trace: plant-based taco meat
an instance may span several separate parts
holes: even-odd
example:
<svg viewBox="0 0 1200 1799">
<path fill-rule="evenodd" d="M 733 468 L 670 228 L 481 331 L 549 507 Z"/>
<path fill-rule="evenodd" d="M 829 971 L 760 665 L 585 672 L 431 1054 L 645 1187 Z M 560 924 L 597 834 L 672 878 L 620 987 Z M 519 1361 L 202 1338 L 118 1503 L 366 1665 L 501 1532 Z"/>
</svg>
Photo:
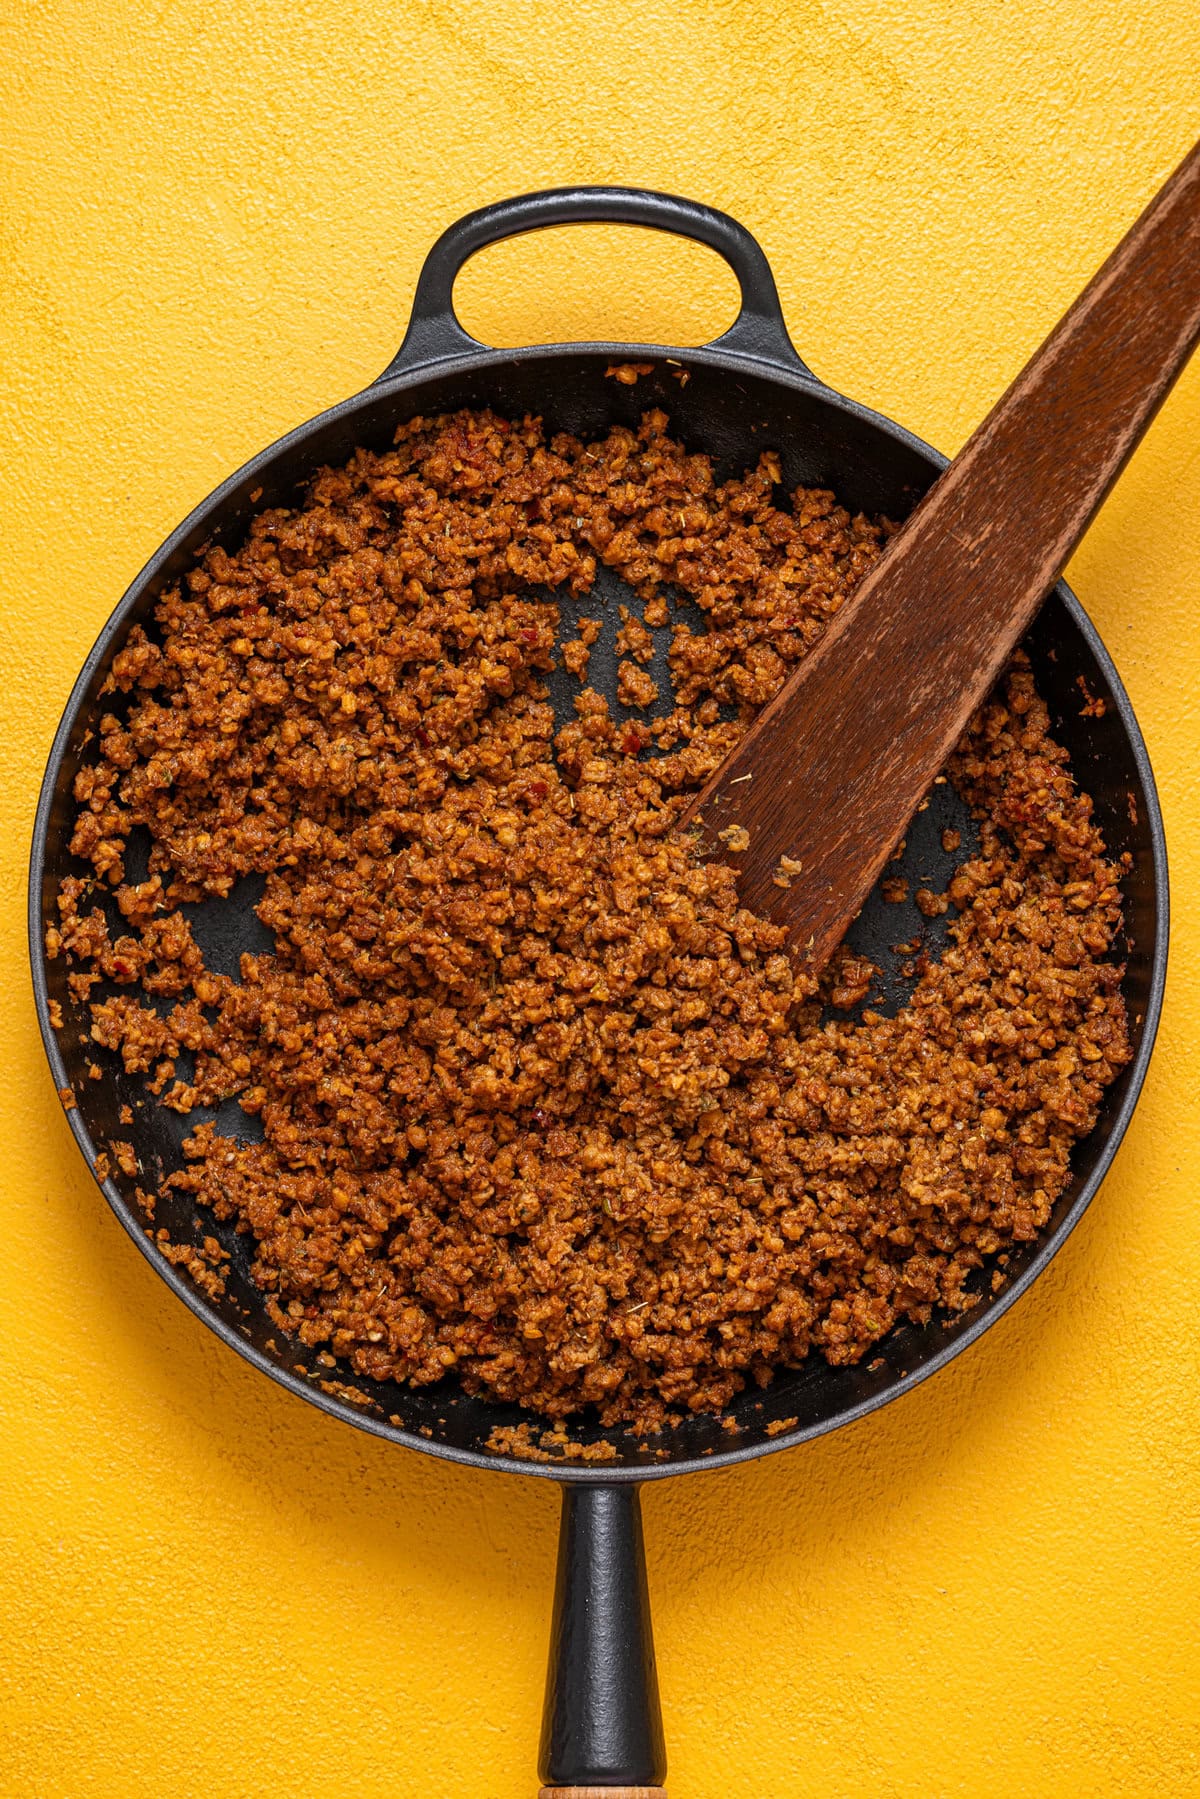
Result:
<svg viewBox="0 0 1200 1799">
<path fill-rule="evenodd" d="M 740 908 L 728 868 L 703 862 L 674 822 L 882 551 L 888 531 L 817 490 L 781 495 L 775 458 L 724 484 L 653 413 L 590 444 L 480 412 L 412 422 L 391 449 L 321 473 L 298 510 L 262 512 L 236 554 L 214 547 L 158 606 L 155 634 L 133 630 L 112 664 L 110 712 L 76 785 L 75 855 L 91 868 L 63 881 L 47 953 L 70 957 L 72 994 L 90 1008 L 91 1036 L 180 1113 L 235 1099 L 262 1126 L 261 1142 L 195 1120 L 171 1185 L 254 1238 L 254 1270 L 279 1327 L 363 1375 L 420 1384 L 446 1375 L 555 1419 L 594 1405 L 604 1423 L 654 1429 L 673 1413 L 724 1408 L 745 1383 L 816 1352 L 839 1364 L 861 1359 L 895 1323 L 966 1306 L 1008 1249 L 1037 1235 L 1069 1177 L 1069 1156 L 1129 1053 L 1117 955 L 1119 879 L 1021 657 L 972 723 L 946 770 L 979 830 L 944 892 L 917 892 L 925 918 L 951 917 L 941 959 L 915 954 L 916 988 L 895 1017 L 864 1008 L 875 971 L 844 949 L 818 984 L 781 952 L 781 930 Z M 274 949 L 243 957 L 237 978 L 206 965 L 187 908 L 256 875 Z M 591 589 L 601 563 L 628 584 L 611 696 L 586 685 L 604 606 Z M 557 724 L 545 682 L 557 656 L 576 677 L 575 719 Z M 131 832 L 151 840 L 145 879 L 126 878 Z M 647 670 L 665 635 L 673 692 Z"/>
</svg>

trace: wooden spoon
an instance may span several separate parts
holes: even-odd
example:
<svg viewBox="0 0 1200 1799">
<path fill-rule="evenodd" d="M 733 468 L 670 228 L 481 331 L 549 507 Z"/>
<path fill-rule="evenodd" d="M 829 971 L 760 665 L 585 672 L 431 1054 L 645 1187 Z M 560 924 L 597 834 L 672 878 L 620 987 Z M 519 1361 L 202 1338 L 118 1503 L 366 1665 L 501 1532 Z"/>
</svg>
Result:
<svg viewBox="0 0 1200 1799">
<path fill-rule="evenodd" d="M 699 828 L 702 849 L 733 864 L 744 905 L 787 926 L 791 952 L 818 968 L 835 948 L 978 705 L 983 700 L 1200 338 L 1200 148 L 1195 146 L 911 516 L 822 637 L 680 820 Z"/>
</svg>

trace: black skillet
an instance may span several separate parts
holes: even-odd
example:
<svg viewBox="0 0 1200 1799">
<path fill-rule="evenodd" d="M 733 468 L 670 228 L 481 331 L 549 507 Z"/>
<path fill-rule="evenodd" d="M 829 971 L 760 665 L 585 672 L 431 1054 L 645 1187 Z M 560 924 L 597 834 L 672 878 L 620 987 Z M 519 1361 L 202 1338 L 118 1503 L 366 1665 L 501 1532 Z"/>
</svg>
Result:
<svg viewBox="0 0 1200 1799">
<path fill-rule="evenodd" d="M 45 962 L 42 937 L 63 875 L 88 872 L 70 856 L 73 781 L 111 696 L 100 698 L 109 663 L 135 621 L 151 628 L 155 600 L 210 540 L 236 545 L 259 508 L 294 504 L 318 467 L 345 462 L 356 446 L 386 447 L 401 420 L 466 406 L 540 415 L 550 428 L 595 435 L 658 404 L 669 413 L 673 433 L 729 474 L 753 465 L 764 447 L 780 452 L 785 486 L 825 484 L 850 508 L 901 519 L 944 466 L 944 459 L 899 426 L 821 384 L 798 357 L 787 335 L 771 271 L 759 244 L 729 216 L 681 198 L 623 188 L 576 188 L 533 194 L 479 210 L 446 231 L 426 258 L 403 347 L 378 380 L 258 455 L 185 519 L 136 579 L 104 628 L 78 677 L 53 744 L 37 810 L 31 861 L 30 944 L 38 1016 L 56 1086 L 76 1095 L 67 1119 L 90 1165 L 113 1137 L 133 1137 L 147 1188 L 178 1163 L 186 1121 L 151 1104 L 115 1057 L 81 1042 L 89 1020 L 67 991 L 64 961 Z M 248 1240 L 223 1232 L 233 1265 L 225 1296 L 209 1299 L 156 1248 L 130 1179 L 114 1175 L 101 1183 L 109 1204 L 142 1253 L 190 1309 L 254 1366 L 322 1410 L 410 1449 L 483 1468 L 561 1481 L 563 1514 L 541 1762 L 549 1786 L 655 1787 L 666 1773 L 637 1497 L 641 1481 L 720 1467 L 790 1447 L 865 1415 L 943 1367 L 1007 1310 L 1050 1262 L 1096 1192 L 1129 1122 L 1146 1070 L 1160 1010 L 1168 939 L 1164 832 L 1148 758 L 1127 696 L 1099 637 L 1074 596 L 1059 583 L 1035 621 L 1025 645 L 1054 723 L 1113 853 L 1128 852 L 1126 978 L 1135 1056 L 1106 1095 L 1098 1124 L 1073 1157 L 1073 1177 L 1039 1242 L 1014 1250 L 999 1293 L 982 1283 L 977 1307 L 955 1319 L 892 1331 L 868 1366 L 833 1368 L 816 1357 L 734 1403 L 732 1434 L 711 1416 L 688 1420 L 655 1444 L 583 1420 L 571 1433 L 583 1445 L 606 1437 L 618 1450 L 610 1462 L 525 1462 L 486 1449 L 494 1426 L 522 1421 L 518 1410 L 466 1395 L 454 1382 L 419 1392 L 351 1377 L 355 1399 L 315 1382 L 301 1347 L 280 1338 L 250 1277 Z M 452 311 L 453 284 L 464 262 L 482 247 L 517 233 L 573 222 L 634 223 L 694 238 L 722 254 L 740 281 L 742 307 L 731 329 L 702 349 L 604 342 L 493 350 L 466 336 Z M 236 973 L 241 950 L 266 947 L 248 882 L 228 900 L 198 907 L 194 927 L 211 965 Z M 926 922 L 871 898 L 851 937 L 883 969 L 882 1006 L 901 1005 L 908 987 L 892 947 Z M 937 885 L 949 872 L 938 834 L 950 822 L 970 836 L 971 821 L 946 783 L 910 833 L 904 868 L 914 885 Z M 216 1228 L 176 1195 L 160 1201 L 155 1221 L 177 1241 L 196 1241 Z M 590 680 L 615 692 L 612 623 L 593 656 Z M 633 387 L 605 376 L 613 363 L 653 363 Z M 232 1101 L 217 1116 L 218 1129 L 245 1134 L 251 1125 Z M 562 672 L 551 685 L 556 704 L 569 715 L 572 680 Z M 612 612 L 621 583 L 606 572 L 597 583 Z M 63 1027 L 51 1026 L 50 1001 L 62 1006 Z M 122 1105 L 134 1106 L 134 1127 L 118 1122 Z"/>
</svg>

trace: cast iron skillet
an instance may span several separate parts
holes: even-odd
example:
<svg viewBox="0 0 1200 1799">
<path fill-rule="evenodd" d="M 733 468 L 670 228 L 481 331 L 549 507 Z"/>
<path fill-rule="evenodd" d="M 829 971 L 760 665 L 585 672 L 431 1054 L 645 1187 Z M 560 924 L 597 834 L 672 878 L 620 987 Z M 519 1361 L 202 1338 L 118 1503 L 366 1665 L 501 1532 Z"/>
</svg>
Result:
<svg viewBox="0 0 1200 1799">
<path fill-rule="evenodd" d="M 673 433 L 731 474 L 753 464 L 764 447 L 781 453 L 785 485 L 828 484 L 849 507 L 902 518 L 944 465 L 944 459 L 899 426 L 821 384 L 798 357 L 787 334 L 770 268 L 758 243 L 729 216 L 681 198 L 627 189 L 574 188 L 520 197 L 471 214 L 440 237 L 422 268 L 405 343 L 379 379 L 258 455 L 185 519 L 137 578 L 102 631 L 76 682 L 53 745 L 36 814 L 30 884 L 30 947 L 39 1020 L 56 1085 L 76 1094 L 68 1122 L 90 1164 L 112 1138 L 134 1137 L 146 1188 L 179 1162 L 185 1120 L 149 1104 L 115 1057 L 79 1042 L 88 1020 L 66 990 L 64 961 L 45 962 L 42 939 L 62 876 L 86 871 L 71 856 L 72 784 L 103 710 L 119 702 L 100 693 L 111 659 L 135 621 L 150 626 L 156 598 L 211 540 L 235 545 L 260 507 L 293 504 L 316 469 L 345 461 L 356 446 L 386 447 L 399 421 L 465 406 L 541 415 L 550 427 L 586 434 L 637 421 L 652 404 L 669 412 Z M 1158 1018 L 1167 956 L 1167 887 L 1163 829 L 1150 766 L 1129 701 L 1100 639 L 1074 596 L 1060 583 L 1026 640 L 1039 685 L 1113 852 L 1129 852 L 1127 978 L 1135 1057 L 1107 1094 L 1098 1125 L 1074 1156 L 1074 1176 L 1039 1241 L 1014 1252 L 1000 1293 L 983 1286 L 976 1309 L 953 1320 L 894 1330 L 868 1365 L 833 1369 L 817 1357 L 733 1405 L 734 1434 L 709 1417 L 692 1418 L 655 1443 L 584 1420 L 572 1431 L 577 1443 L 613 1442 L 615 1461 L 531 1463 L 486 1450 L 493 1426 L 521 1421 L 517 1410 L 468 1396 L 453 1382 L 418 1392 L 350 1377 L 344 1388 L 277 1333 L 250 1278 L 247 1239 L 224 1233 L 233 1264 L 226 1296 L 212 1301 L 157 1250 L 131 1180 L 104 1179 L 105 1197 L 134 1242 L 179 1297 L 231 1347 L 274 1380 L 325 1411 L 408 1448 L 476 1466 L 562 1481 L 564 1509 L 541 1766 L 552 1786 L 656 1784 L 665 1771 L 637 1498 L 640 1481 L 730 1464 L 795 1445 L 867 1414 L 944 1366 L 1005 1312 L 1049 1263 L 1091 1200 L 1114 1156 L 1143 1082 Z M 492 350 L 465 335 L 452 308 L 454 278 L 472 253 L 512 234 L 577 221 L 634 223 L 695 238 L 722 254 L 741 283 L 741 312 L 727 333 L 701 349 L 600 342 Z M 228 900 L 197 908 L 193 925 L 211 964 L 236 974 L 240 952 L 269 942 L 251 909 L 258 893 L 245 882 Z M 890 945 L 924 921 L 870 901 L 853 935 L 885 970 L 883 1005 L 901 1004 L 907 988 Z M 972 828 L 947 784 L 909 834 L 908 872 L 935 884 L 950 872 L 937 835 L 945 821 Z M 180 1242 L 215 1229 L 177 1196 L 160 1201 L 155 1221 Z M 611 625 L 594 655 L 590 679 L 615 691 Z M 605 376 L 613 363 L 653 363 L 633 387 Z M 251 1124 L 232 1101 L 217 1116 L 218 1129 L 245 1134 Z M 551 690 L 569 716 L 571 682 L 563 673 Z M 610 603 L 621 584 L 604 574 L 599 586 Z M 62 1029 L 50 1025 L 50 1000 L 62 1006 Z M 135 1126 L 119 1124 L 122 1104 L 135 1107 Z M 87 1078 L 90 1060 L 102 1064 L 100 1081 Z"/>
</svg>

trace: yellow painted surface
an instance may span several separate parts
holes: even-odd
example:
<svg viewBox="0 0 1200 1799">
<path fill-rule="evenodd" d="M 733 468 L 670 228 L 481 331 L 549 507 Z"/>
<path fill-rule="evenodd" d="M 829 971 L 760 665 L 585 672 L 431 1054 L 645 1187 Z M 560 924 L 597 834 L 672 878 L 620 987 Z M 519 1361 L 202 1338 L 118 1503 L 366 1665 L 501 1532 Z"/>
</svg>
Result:
<svg viewBox="0 0 1200 1799">
<path fill-rule="evenodd" d="M 395 349 L 423 250 L 464 209 L 539 184 L 619 179 L 683 191 L 733 210 L 766 244 L 796 341 L 820 373 L 953 450 L 1182 151 L 1196 128 L 1200 14 L 1189 0 L 647 0 L 647 4 L 309 0 L 10 0 L 0 17 L 0 567 L 4 716 L 0 794 L 3 1162 L 0 1205 L 0 1799 L 387 1799 L 412 1793 L 531 1796 L 556 1517 L 553 1488 L 426 1463 L 325 1419 L 242 1365 L 182 1309 L 118 1231 L 73 1147 L 44 1068 L 27 989 L 21 915 L 28 831 L 41 764 L 76 667 L 127 581 L 192 503 L 265 441 L 373 377 Z M 1200 1140 L 1200 804 L 1195 693 L 1200 682 L 1200 365 L 1181 383 L 1075 562 L 1072 575 L 1126 676 L 1156 764 L 1171 838 L 1177 919 L 1167 1014 L 1145 1097 L 1114 1172 L 1082 1228 L 1032 1295 L 947 1373 L 854 1429 L 745 1469 L 652 1488 L 645 1502 L 674 1799 L 775 1795 L 851 1799 L 1169 1796 L 1200 1792 L 1198 1576 Z M 462 281 L 464 315 L 495 342 L 586 332 L 698 339 L 728 321 L 732 287 L 708 257 L 623 232 L 499 250 Z"/>
</svg>

